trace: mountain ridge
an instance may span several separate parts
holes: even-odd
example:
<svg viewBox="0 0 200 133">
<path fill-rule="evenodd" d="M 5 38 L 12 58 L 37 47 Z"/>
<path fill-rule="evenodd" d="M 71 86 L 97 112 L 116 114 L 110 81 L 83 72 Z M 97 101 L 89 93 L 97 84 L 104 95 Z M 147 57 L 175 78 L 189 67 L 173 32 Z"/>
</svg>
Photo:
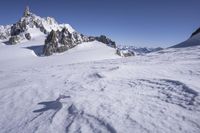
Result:
<svg viewBox="0 0 200 133">
<path fill-rule="evenodd" d="M 75 30 L 68 24 L 60 24 L 53 18 L 49 17 L 43 18 L 39 16 L 38 16 L 31 12 L 28 6 L 27 6 L 22 16 L 19 21 L 18 21 L 12 25 L 6 26 L 1 26 L 0 29 L 0 39 L 4 40 L 6 44 L 13 45 L 14 45 L 27 40 L 31 40 L 33 38 L 38 36 L 43 35 L 47 36 L 44 47 L 43 52 L 44 55 L 48 56 L 53 54 L 54 53 L 58 53 L 63 52 L 81 43 L 86 42 L 94 41 L 96 40 L 105 44 L 111 47 L 116 48 L 116 43 L 110 39 L 103 35 L 95 37 L 96 36 L 87 36 L 80 33 Z M 54 36 L 54 38 L 50 38 L 53 37 Z"/>
<path fill-rule="evenodd" d="M 180 48 L 187 47 L 196 46 L 200 45 L 200 28 L 196 29 L 198 30 L 195 30 L 187 40 L 173 46 L 169 47 L 170 48 Z"/>
</svg>

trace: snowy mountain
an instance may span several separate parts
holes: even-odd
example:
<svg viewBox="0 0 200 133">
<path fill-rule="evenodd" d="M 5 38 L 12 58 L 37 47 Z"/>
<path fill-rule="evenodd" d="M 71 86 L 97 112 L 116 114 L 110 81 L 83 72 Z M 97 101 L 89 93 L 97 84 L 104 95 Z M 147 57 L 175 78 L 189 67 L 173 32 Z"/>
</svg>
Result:
<svg viewBox="0 0 200 133">
<path fill-rule="evenodd" d="M 0 29 L 0 36 L 1 42 L 3 42 L 9 45 L 19 44 L 27 41 L 36 39 L 39 37 L 43 36 L 47 36 L 47 37 L 44 41 L 43 53 L 42 54 L 47 56 L 51 55 L 55 53 L 60 53 L 68 50 L 74 47 L 79 44 L 86 42 L 98 41 L 103 43 L 107 45 L 108 46 L 115 48 L 116 46 L 115 42 L 105 36 L 102 35 L 98 37 L 88 36 L 86 36 L 76 31 L 68 24 L 58 24 L 55 19 L 50 17 L 44 18 L 42 18 L 38 16 L 31 12 L 30 13 L 29 7 L 26 7 L 26 8 L 23 15 L 20 19 L 19 21 L 12 25 L 5 26 L 1 26 Z"/>
<path fill-rule="evenodd" d="M 21 37 L 20 39 L 22 40 L 26 38 L 25 35 L 30 33 L 31 37 L 36 37 L 41 35 L 42 34 L 46 34 L 50 32 L 51 30 L 55 30 L 55 31 L 63 29 L 64 27 L 68 29 L 71 33 L 75 31 L 69 24 L 58 24 L 55 20 L 55 19 L 50 17 L 44 18 L 42 18 L 36 15 L 29 11 L 29 8 L 27 7 L 23 15 L 20 19 L 19 21 L 12 25 L 5 26 L 1 26 L 0 29 L 0 39 L 2 40 L 10 38 L 11 36 L 15 36 L 19 35 Z M 6 30 L 6 35 L 5 33 Z"/>
<path fill-rule="evenodd" d="M 200 28 L 198 29 L 194 32 L 192 33 L 191 37 L 187 40 L 179 44 L 172 46 L 172 48 L 180 48 L 185 47 L 196 46 L 200 45 Z"/>
</svg>

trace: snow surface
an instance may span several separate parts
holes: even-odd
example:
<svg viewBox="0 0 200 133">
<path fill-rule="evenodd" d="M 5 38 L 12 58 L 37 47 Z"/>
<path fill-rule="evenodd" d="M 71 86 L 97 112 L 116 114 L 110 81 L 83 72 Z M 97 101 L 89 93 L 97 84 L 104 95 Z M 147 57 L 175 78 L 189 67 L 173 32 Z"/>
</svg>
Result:
<svg viewBox="0 0 200 133">
<path fill-rule="evenodd" d="M 200 72 L 199 68 L 200 64 L 200 46 L 177 49 L 169 49 L 148 54 L 144 56 L 139 56 L 127 58 L 120 58 L 115 54 L 114 49 L 108 47 L 104 44 L 97 42 L 84 43 L 66 52 L 48 57 L 40 57 L 35 55 L 40 54 L 44 37 L 17 45 L 11 46 L 0 44 L 0 121 L 0 133 L 72 133 L 79 132 L 88 133 L 92 132 L 129 133 L 154 132 L 165 133 L 184 133 L 189 132 L 196 133 L 200 133 Z"/>
</svg>

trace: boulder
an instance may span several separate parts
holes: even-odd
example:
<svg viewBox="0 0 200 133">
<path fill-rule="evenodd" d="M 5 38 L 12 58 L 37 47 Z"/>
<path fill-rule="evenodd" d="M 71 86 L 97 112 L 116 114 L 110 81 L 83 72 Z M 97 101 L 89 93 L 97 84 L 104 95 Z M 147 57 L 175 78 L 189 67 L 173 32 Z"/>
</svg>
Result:
<svg viewBox="0 0 200 133">
<path fill-rule="evenodd" d="M 27 40 L 31 40 L 31 36 L 30 33 L 26 33 L 25 36 Z"/>
</svg>

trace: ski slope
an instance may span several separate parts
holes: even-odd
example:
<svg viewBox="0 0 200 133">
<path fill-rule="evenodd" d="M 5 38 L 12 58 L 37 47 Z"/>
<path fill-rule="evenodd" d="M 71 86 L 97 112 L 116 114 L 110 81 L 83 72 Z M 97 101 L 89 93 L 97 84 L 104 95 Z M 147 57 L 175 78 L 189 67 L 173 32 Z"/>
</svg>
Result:
<svg viewBox="0 0 200 133">
<path fill-rule="evenodd" d="M 23 42 L 22 44 L 11 46 L 0 44 L 0 115 L 0 133 L 7 133 L 95 133 L 99 132 L 106 133 L 150 133 L 148 132 L 170 133 L 174 132 L 179 133 L 200 133 L 200 72 L 199 68 L 200 64 L 200 46 L 177 49 L 168 49 L 158 52 L 148 54 L 144 56 L 139 56 L 127 58 L 121 58 L 115 54 L 115 50 L 99 42 L 93 42 L 81 44 L 74 48 L 66 52 L 48 57 L 37 57 L 41 52 L 42 41 L 42 37 L 30 42 Z"/>
</svg>

